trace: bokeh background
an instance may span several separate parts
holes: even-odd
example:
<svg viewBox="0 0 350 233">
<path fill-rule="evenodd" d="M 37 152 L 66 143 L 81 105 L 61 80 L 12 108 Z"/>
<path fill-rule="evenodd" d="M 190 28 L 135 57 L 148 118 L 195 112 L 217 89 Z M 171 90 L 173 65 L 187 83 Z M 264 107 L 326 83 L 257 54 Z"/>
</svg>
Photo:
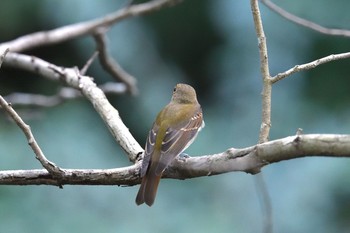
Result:
<svg viewBox="0 0 350 233">
<path fill-rule="evenodd" d="M 137 78 L 140 91 L 138 96 L 125 95 L 108 97 L 120 113 L 125 123 L 142 146 L 149 129 L 158 111 L 169 101 L 175 83 L 184 82 L 195 86 L 204 112 L 206 127 L 187 151 L 191 156 L 221 152 L 231 147 L 246 147 L 257 143 L 261 116 L 261 83 L 257 42 L 248 0 L 192 0 L 145 16 L 130 18 L 114 25 L 108 33 L 110 52 L 126 70 Z M 261 232 L 264 218 L 252 174 L 236 173 L 185 180 L 162 180 L 155 205 L 151 208 L 135 205 L 134 200 L 138 187 L 66 186 L 62 189 L 49 186 L 0 186 L 0 232 L 46 232 L 50 233 L 73 232 L 204 232 Z M 280 162 L 262 169 L 272 201 L 275 232 L 350 232 L 350 159 L 313 157 Z M 310 71 L 298 73 L 274 85 L 273 90 L 271 140 L 292 135 L 301 127 L 305 133 L 350 133 L 350 61 L 345 60 L 327 64 Z M 113 168 L 129 165 L 128 160 L 115 142 L 102 121 L 86 99 L 77 99 L 52 108 L 43 109 L 20 107 L 16 109 L 31 127 L 41 147 L 48 158 L 64 168 Z M 4 42 L 35 31 L 46 30 L 102 16 L 124 6 L 128 1 L 59 0 L 25 1 L 2 0 L 0 5 L 0 42 Z M 291 23 L 262 6 L 262 14 L 268 42 L 271 73 L 276 74 L 292 67 L 330 54 L 350 51 L 349 39 L 322 35 Z M 0 111 L 0 170 L 40 168 L 21 131 Z M 350 7 L 348 0 L 333 2 L 321 0 L 316 4 L 313 0 L 284 1 L 274 1 L 291 12 L 329 27 L 349 28 L 350 16 L 346 10 Z M 82 67 L 94 51 L 95 47 L 92 37 L 84 37 L 54 46 L 44 47 L 26 52 L 58 65 Z M 0 72 L 0 94 L 5 95 L 14 92 L 40 93 L 50 95 L 55 94 L 61 85 L 22 71 L 16 71 L 3 67 Z M 98 84 L 113 80 L 96 61 L 88 71 Z"/>
</svg>

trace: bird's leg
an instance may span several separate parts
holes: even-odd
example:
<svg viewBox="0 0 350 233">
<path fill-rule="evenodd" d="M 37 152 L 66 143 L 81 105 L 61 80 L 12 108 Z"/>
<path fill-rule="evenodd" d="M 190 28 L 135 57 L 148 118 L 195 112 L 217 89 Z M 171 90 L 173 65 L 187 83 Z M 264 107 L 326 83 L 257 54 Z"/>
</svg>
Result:
<svg viewBox="0 0 350 233">
<path fill-rule="evenodd" d="M 188 157 L 189 158 L 191 157 L 186 153 L 182 153 L 178 155 L 179 160 L 185 161 Z"/>
</svg>

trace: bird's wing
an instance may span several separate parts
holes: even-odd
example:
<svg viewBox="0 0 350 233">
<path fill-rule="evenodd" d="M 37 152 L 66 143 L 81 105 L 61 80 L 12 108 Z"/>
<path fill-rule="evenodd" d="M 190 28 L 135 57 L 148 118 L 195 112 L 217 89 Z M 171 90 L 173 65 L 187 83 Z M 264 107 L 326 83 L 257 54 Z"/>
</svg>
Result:
<svg viewBox="0 0 350 233">
<path fill-rule="evenodd" d="M 184 124 L 178 126 L 173 128 L 172 127 L 168 128 L 166 132 L 162 143 L 161 152 L 160 158 L 157 166 L 155 170 L 155 175 L 160 175 L 164 170 L 172 161 L 176 156 L 180 154 L 192 143 L 196 136 L 198 132 L 201 128 L 203 123 L 203 119 L 202 112 L 198 111 L 188 122 L 184 122 Z"/>
<path fill-rule="evenodd" d="M 142 163 L 141 172 L 141 177 L 142 177 L 146 174 L 149 164 L 151 157 L 151 155 L 154 149 L 154 147 L 156 140 L 156 136 L 158 132 L 159 126 L 155 123 L 154 123 L 148 135 L 145 147 L 144 155 Z"/>
</svg>

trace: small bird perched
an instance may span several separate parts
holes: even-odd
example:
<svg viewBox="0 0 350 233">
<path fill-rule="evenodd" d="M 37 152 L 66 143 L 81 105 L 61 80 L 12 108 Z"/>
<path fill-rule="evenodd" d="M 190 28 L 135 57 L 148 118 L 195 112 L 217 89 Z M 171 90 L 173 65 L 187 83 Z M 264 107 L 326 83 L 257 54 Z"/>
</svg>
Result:
<svg viewBox="0 0 350 233">
<path fill-rule="evenodd" d="M 157 190 L 162 174 L 169 164 L 189 146 L 194 140 L 200 129 L 204 127 L 203 117 L 201 107 L 197 100 L 196 93 L 194 89 L 190 85 L 184 84 L 177 84 L 174 90 L 170 103 L 159 112 L 155 121 L 150 131 L 146 142 L 141 171 L 142 182 L 136 198 L 136 204 L 139 205 L 145 203 L 149 206 L 153 204 L 156 196 Z"/>
</svg>

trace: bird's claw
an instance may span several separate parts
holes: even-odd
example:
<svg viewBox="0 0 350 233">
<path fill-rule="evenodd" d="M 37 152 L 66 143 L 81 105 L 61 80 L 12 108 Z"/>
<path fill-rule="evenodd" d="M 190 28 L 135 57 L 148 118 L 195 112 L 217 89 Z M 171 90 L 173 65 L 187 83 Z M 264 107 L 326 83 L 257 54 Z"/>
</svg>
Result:
<svg viewBox="0 0 350 233">
<path fill-rule="evenodd" d="M 189 158 L 191 157 L 189 155 L 185 153 L 182 153 L 178 156 L 179 160 L 180 160 L 184 161 Z"/>
</svg>

